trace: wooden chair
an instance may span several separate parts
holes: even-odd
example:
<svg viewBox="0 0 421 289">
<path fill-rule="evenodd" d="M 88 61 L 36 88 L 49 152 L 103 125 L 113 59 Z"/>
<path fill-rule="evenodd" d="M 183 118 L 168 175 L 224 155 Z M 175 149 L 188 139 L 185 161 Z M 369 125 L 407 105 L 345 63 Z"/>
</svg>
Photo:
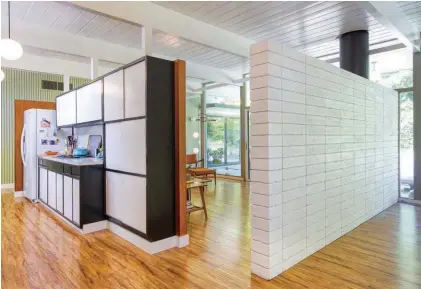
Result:
<svg viewBox="0 0 421 289">
<path fill-rule="evenodd" d="M 197 155 L 195 154 L 187 154 L 186 157 L 186 164 L 189 165 L 195 166 L 188 169 L 187 168 L 187 173 L 189 173 L 193 176 L 203 177 L 204 175 L 207 179 L 208 175 L 213 175 L 214 179 L 215 187 L 216 185 L 216 170 L 214 169 L 205 168 L 203 165 L 203 159 L 199 160 L 197 160 Z M 197 165 L 201 162 L 201 166 Z"/>
</svg>

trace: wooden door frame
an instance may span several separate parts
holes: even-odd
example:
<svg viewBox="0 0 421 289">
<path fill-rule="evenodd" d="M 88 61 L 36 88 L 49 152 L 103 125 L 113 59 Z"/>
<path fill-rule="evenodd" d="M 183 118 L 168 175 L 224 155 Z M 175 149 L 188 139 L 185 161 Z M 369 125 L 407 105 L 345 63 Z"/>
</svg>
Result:
<svg viewBox="0 0 421 289">
<path fill-rule="evenodd" d="M 15 191 L 23 191 L 23 165 L 21 157 L 20 144 L 21 135 L 23 127 L 24 121 L 24 111 L 31 109 L 55 109 L 56 107 L 55 102 L 36 101 L 26 100 L 15 100 L 14 103 L 14 147 L 15 151 L 14 158 L 14 183 Z"/>
<path fill-rule="evenodd" d="M 175 170 L 176 204 L 176 233 L 179 237 L 187 235 L 187 221 L 186 202 L 187 198 L 186 185 L 186 63 L 182 60 L 176 60 L 174 63 L 175 89 L 175 134 Z"/>
</svg>

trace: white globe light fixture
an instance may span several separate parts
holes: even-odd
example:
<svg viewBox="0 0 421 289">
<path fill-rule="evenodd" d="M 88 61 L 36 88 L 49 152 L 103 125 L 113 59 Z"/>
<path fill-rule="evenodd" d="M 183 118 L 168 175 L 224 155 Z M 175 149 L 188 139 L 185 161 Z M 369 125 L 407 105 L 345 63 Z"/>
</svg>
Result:
<svg viewBox="0 0 421 289">
<path fill-rule="evenodd" d="M 23 54 L 23 50 L 22 45 L 18 42 L 12 39 L 11 38 L 11 23 L 10 4 L 10 0 L 8 3 L 8 19 L 9 23 L 8 27 L 9 31 L 9 38 L 7 39 L 1 39 L 0 42 L 0 56 L 8 60 L 15 60 L 19 59 L 22 55 Z"/>
<path fill-rule="evenodd" d="M 199 137 L 199 133 L 198 132 L 194 132 L 193 134 L 193 138 L 197 139 Z"/>
<path fill-rule="evenodd" d="M 193 151 L 193 153 L 197 154 L 198 152 L 199 154 L 199 149 L 198 148 L 194 148 Z"/>
<path fill-rule="evenodd" d="M 23 53 L 23 49 L 20 43 L 12 39 L 1 39 L 0 42 L 0 56 L 8 60 L 15 60 L 19 59 L 22 55 Z"/>
</svg>

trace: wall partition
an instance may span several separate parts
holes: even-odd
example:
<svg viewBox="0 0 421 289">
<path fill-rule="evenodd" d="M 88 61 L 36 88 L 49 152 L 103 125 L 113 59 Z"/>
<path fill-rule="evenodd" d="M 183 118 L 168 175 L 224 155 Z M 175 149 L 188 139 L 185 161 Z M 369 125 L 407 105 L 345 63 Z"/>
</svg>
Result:
<svg viewBox="0 0 421 289">
<path fill-rule="evenodd" d="M 266 40 L 251 46 L 251 219 L 252 231 L 251 250 L 252 272 L 266 279 L 271 279 L 397 202 L 399 193 L 398 181 L 398 92 L 374 83 L 324 62 L 278 45 Z"/>
</svg>

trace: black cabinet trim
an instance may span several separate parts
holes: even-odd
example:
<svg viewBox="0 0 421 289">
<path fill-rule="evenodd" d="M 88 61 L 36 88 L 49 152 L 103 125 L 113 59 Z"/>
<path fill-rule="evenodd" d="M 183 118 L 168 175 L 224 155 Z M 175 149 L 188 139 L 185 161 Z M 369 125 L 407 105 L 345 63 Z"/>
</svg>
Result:
<svg viewBox="0 0 421 289">
<path fill-rule="evenodd" d="M 140 177 L 147 178 L 147 175 L 142 174 L 134 173 L 123 171 L 113 169 L 105 168 L 106 171 L 122 174 L 134 176 Z"/>
<path fill-rule="evenodd" d="M 149 241 L 150 241 L 147 235 L 147 234 L 144 233 L 126 224 L 118 219 L 108 215 L 106 215 L 109 221 L 135 234 Z"/>
</svg>

